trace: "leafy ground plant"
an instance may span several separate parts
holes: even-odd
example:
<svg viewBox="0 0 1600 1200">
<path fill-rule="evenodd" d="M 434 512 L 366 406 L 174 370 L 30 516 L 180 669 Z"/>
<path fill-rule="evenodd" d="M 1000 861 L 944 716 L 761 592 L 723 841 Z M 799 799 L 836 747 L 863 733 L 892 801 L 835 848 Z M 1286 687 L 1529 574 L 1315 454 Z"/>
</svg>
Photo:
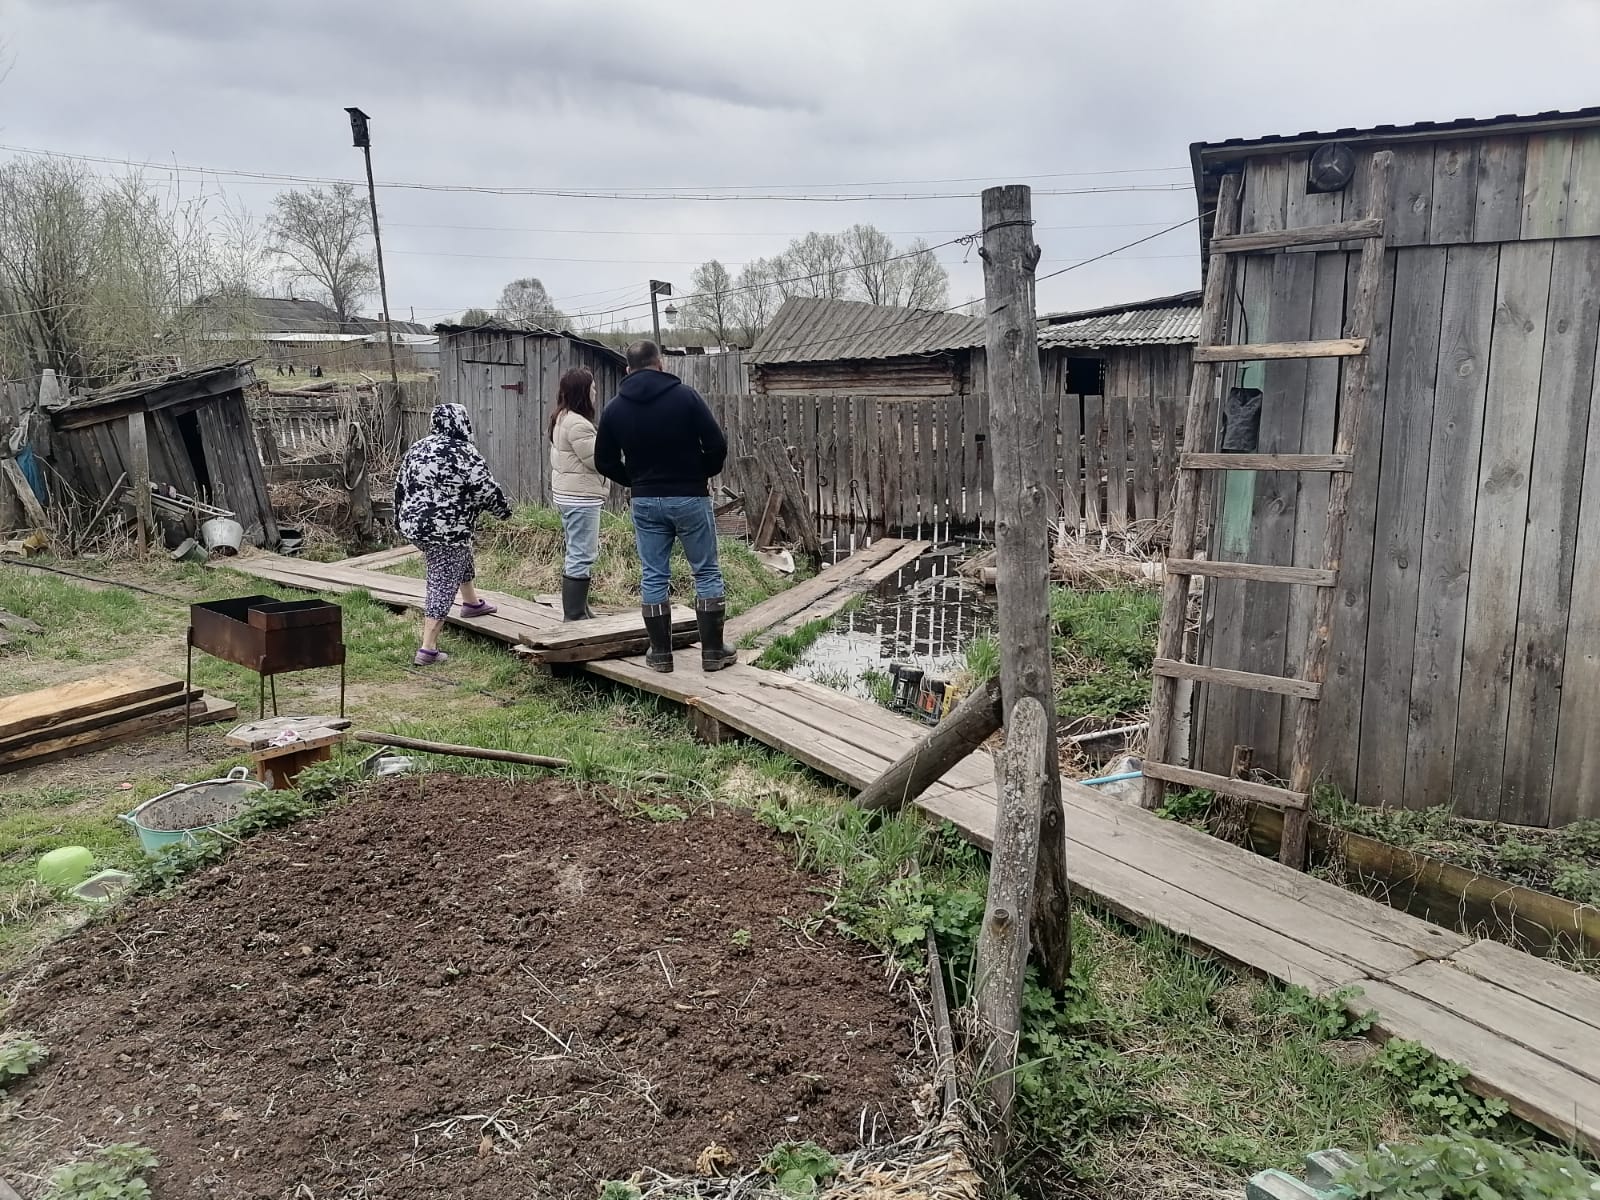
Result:
<svg viewBox="0 0 1600 1200">
<path fill-rule="evenodd" d="M 10 1084 L 26 1076 L 49 1056 L 47 1049 L 32 1035 L 18 1032 L 0 1037 L 0 1091 Z"/>
<path fill-rule="evenodd" d="M 762 1168 L 774 1178 L 777 1188 L 787 1196 L 800 1197 L 816 1196 L 822 1185 L 838 1175 L 839 1163 L 829 1152 L 812 1142 L 781 1144 L 764 1158 Z"/>
<path fill-rule="evenodd" d="M 1591 1200 L 1600 1195 L 1600 1180 L 1570 1156 L 1536 1148 L 1516 1150 L 1480 1137 L 1459 1136 L 1433 1136 L 1416 1145 L 1389 1147 L 1366 1155 L 1339 1181 L 1353 1200 Z"/>
<path fill-rule="evenodd" d="M 154 1154 L 147 1148 L 136 1143 L 117 1143 L 97 1149 L 90 1157 L 59 1168 L 51 1176 L 44 1200 L 144 1200 L 152 1194 L 144 1175 L 158 1165 Z"/>
<path fill-rule="evenodd" d="M 1480 1096 L 1467 1090 L 1462 1083 L 1469 1073 L 1457 1063 L 1441 1059 L 1419 1043 L 1402 1039 L 1392 1039 L 1377 1057 L 1377 1066 L 1400 1085 L 1406 1104 L 1423 1121 L 1467 1133 L 1481 1133 L 1495 1130 L 1510 1111 L 1504 1100 Z"/>
</svg>

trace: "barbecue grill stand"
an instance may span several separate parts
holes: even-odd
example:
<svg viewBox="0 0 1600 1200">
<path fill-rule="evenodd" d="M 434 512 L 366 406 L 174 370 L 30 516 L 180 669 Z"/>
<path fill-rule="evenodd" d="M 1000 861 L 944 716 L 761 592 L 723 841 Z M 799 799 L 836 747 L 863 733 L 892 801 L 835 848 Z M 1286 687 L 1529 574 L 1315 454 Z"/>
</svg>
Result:
<svg viewBox="0 0 1600 1200">
<path fill-rule="evenodd" d="M 274 711 L 277 716 L 276 678 L 278 674 L 336 666 L 340 669 L 340 718 L 345 715 L 346 649 L 342 639 L 342 611 L 339 605 L 320 600 L 280 601 L 271 596 L 257 595 L 191 604 L 186 657 L 186 696 L 192 686 L 193 652 L 197 650 L 256 672 L 259 678 L 258 719 L 265 717 L 266 694 L 270 684 Z M 185 747 L 189 746 L 192 721 L 185 706 Z"/>
</svg>

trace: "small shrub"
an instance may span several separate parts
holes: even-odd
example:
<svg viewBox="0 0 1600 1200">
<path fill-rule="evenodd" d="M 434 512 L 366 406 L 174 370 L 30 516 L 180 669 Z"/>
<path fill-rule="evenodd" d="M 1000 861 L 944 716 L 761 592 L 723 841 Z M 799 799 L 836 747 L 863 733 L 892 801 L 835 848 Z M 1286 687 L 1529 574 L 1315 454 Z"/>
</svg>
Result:
<svg viewBox="0 0 1600 1200">
<path fill-rule="evenodd" d="M 1555 1152 L 1533 1149 L 1519 1151 L 1481 1138 L 1466 1136 L 1437 1136 L 1414 1146 L 1391 1147 L 1368 1154 L 1338 1180 L 1353 1200 L 1591 1200 L 1600 1195 L 1600 1179 L 1586 1170 L 1576 1159 Z"/>
<path fill-rule="evenodd" d="M 1517 873 L 1536 866 L 1544 859 L 1545 849 L 1539 845 L 1514 836 L 1509 836 L 1496 848 L 1495 855 L 1497 866 L 1503 871 Z"/>
<path fill-rule="evenodd" d="M 1418 1042 L 1395 1039 L 1390 1041 L 1376 1059 L 1379 1069 L 1396 1081 L 1408 1106 L 1421 1119 L 1434 1121 L 1447 1128 L 1467 1133 L 1480 1133 L 1495 1129 L 1510 1110 L 1504 1100 L 1477 1096 L 1461 1085 L 1469 1073 L 1461 1065 L 1440 1058 Z"/>
<path fill-rule="evenodd" d="M 1359 987 L 1345 987 L 1327 995 L 1317 995 L 1300 986 L 1291 986 L 1283 990 L 1277 1004 L 1277 1010 L 1302 1024 L 1321 1041 L 1340 1040 L 1360 1036 L 1372 1028 L 1374 1015 L 1371 1010 L 1355 1013 L 1346 1005 L 1362 994 Z"/>
<path fill-rule="evenodd" d="M 1600 870 L 1575 861 L 1564 861 L 1558 864 L 1549 889 L 1555 894 L 1576 903 L 1600 905 Z"/>
<path fill-rule="evenodd" d="M 796 1197 L 808 1197 L 817 1195 L 821 1185 L 837 1175 L 839 1168 L 837 1160 L 823 1148 L 811 1142 L 781 1144 L 762 1160 L 762 1169 L 774 1177 L 777 1188 L 786 1195 Z"/>
<path fill-rule="evenodd" d="M 0 1090 L 3 1090 L 13 1082 L 26 1076 L 48 1057 L 48 1050 L 31 1035 L 20 1033 L 0 1038 Z"/>
<path fill-rule="evenodd" d="M 44 1200 L 146 1200 L 151 1194 L 149 1184 L 142 1176 L 158 1164 L 151 1150 L 135 1143 L 117 1143 L 97 1149 L 90 1158 L 69 1164 L 56 1170 L 51 1176 Z"/>
</svg>

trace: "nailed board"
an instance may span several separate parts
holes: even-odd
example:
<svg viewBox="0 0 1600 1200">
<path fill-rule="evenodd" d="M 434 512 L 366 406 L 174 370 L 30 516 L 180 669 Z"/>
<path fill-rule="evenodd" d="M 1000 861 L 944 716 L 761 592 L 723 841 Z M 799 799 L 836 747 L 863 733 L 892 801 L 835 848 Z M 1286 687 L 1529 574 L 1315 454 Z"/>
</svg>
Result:
<svg viewBox="0 0 1600 1200">
<path fill-rule="evenodd" d="M 186 709 L 177 707 L 146 714 L 73 736 L 42 739 L 11 755 L 0 755 L 0 773 L 22 769 L 88 753 L 120 742 L 184 727 Z M 208 696 L 189 705 L 188 718 L 194 724 L 214 723 L 236 719 L 238 712 L 236 704 L 217 697 Z"/>
</svg>

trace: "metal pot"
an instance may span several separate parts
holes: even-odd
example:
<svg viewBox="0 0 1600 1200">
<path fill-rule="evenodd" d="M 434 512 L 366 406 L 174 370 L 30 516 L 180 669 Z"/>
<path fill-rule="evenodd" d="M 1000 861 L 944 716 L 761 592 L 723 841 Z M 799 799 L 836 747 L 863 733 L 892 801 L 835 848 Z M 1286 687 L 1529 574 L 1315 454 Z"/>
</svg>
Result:
<svg viewBox="0 0 1600 1200">
<path fill-rule="evenodd" d="M 207 521 L 201 526 L 200 533 L 201 541 L 206 549 L 214 553 L 235 554 L 240 549 L 244 535 L 243 526 L 235 520 L 219 517 Z"/>
<path fill-rule="evenodd" d="M 133 826 L 147 855 L 155 858 L 173 845 L 196 842 L 201 835 L 213 831 L 239 815 L 249 803 L 253 793 L 267 790 L 264 784 L 248 778 L 250 769 L 236 766 L 224 777 L 176 787 L 139 805 L 119 818 Z"/>
</svg>

